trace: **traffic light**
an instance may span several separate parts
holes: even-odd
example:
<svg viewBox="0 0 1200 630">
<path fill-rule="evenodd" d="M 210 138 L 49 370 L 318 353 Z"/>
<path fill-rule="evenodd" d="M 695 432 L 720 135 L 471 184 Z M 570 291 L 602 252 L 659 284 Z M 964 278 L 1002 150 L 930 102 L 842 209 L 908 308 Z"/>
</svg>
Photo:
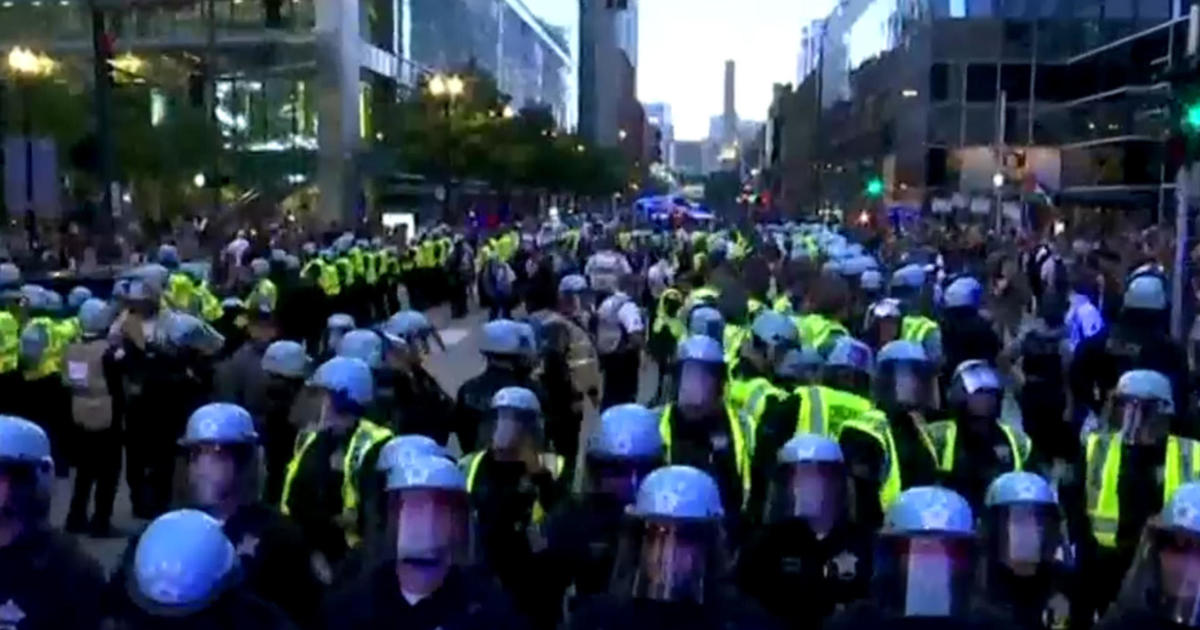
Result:
<svg viewBox="0 0 1200 630">
<path fill-rule="evenodd" d="M 1183 109 L 1183 125 L 1186 130 L 1194 133 L 1200 130 L 1200 101 L 1193 100 L 1184 104 Z"/>
<path fill-rule="evenodd" d="M 866 184 L 866 193 L 868 197 L 876 198 L 881 197 L 884 191 L 884 184 L 882 179 L 876 176 L 868 180 Z"/>
</svg>

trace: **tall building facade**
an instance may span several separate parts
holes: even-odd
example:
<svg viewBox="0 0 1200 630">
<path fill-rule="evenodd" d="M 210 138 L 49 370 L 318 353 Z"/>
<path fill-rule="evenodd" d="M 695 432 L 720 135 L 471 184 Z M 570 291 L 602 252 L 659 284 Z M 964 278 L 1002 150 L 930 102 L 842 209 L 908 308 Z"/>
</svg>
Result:
<svg viewBox="0 0 1200 630">
<path fill-rule="evenodd" d="M 932 199 L 979 200 L 986 208 L 995 194 L 992 179 L 998 171 L 1005 175 L 1001 196 L 1016 198 L 1033 187 L 1044 189 L 1063 202 L 1150 207 L 1170 202 L 1162 176 L 1174 172 L 1162 143 L 1169 125 L 1170 90 L 1163 80 L 1166 70 L 1178 61 L 1186 35 L 1186 3 L 1178 0 L 842 0 L 824 21 L 817 71 L 804 77 L 800 85 L 777 95 L 771 127 L 773 153 L 783 157 L 771 169 L 791 169 L 779 178 L 808 178 L 807 171 L 819 173 L 799 211 L 825 204 L 850 207 L 863 203 L 862 182 L 876 175 L 884 180 L 887 202 L 927 207 Z M 811 146 L 788 149 L 787 142 L 804 142 Z"/>
<path fill-rule="evenodd" d="M 724 79 L 722 121 L 722 133 L 721 140 L 723 145 L 728 145 L 736 139 L 738 134 L 738 119 L 736 109 L 736 68 L 734 60 L 726 60 L 724 67 Z"/>
<path fill-rule="evenodd" d="M 212 100 L 235 177 L 254 170 L 248 164 L 267 165 L 266 171 L 288 180 L 317 182 L 320 190 L 318 213 L 326 220 L 351 220 L 363 210 L 364 173 L 371 170 L 366 157 L 376 136 L 374 121 L 376 107 L 419 85 L 422 75 L 474 65 L 493 74 L 501 88 L 519 105 L 542 104 L 551 108 L 562 127 L 575 123 L 576 55 L 572 48 L 577 20 L 561 25 L 548 25 L 518 0 L 212 0 L 214 11 L 211 21 L 204 10 L 209 0 L 109 0 L 109 29 L 119 55 L 132 54 L 159 70 L 154 76 L 178 77 L 177 84 L 164 84 L 154 107 L 173 102 L 172 94 L 187 93 L 201 72 L 212 26 L 216 81 Z M 91 30 L 89 3 L 72 1 L 6 0 L 0 4 L 0 51 L 24 45 L 60 59 L 64 80 L 90 82 Z"/>
<path fill-rule="evenodd" d="M 659 141 L 658 150 L 662 162 L 668 169 L 674 169 L 676 165 L 676 154 L 674 128 L 670 103 L 650 103 L 645 106 L 648 124 L 658 130 Z"/>
<path fill-rule="evenodd" d="M 797 63 L 797 74 L 796 85 L 802 83 L 807 77 L 818 69 L 822 52 L 822 43 L 824 35 L 825 19 L 816 19 L 801 28 L 800 45 Z"/>
<path fill-rule="evenodd" d="M 579 0 L 579 126 L 579 133 L 591 142 L 603 146 L 616 146 L 621 142 L 622 112 L 632 109 L 632 102 L 636 102 L 637 39 L 638 33 L 637 0 Z"/>
</svg>

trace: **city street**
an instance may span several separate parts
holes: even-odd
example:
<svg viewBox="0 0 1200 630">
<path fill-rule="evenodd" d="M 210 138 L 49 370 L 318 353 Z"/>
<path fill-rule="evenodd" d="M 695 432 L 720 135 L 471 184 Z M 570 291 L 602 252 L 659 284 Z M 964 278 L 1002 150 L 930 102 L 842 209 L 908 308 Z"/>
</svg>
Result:
<svg viewBox="0 0 1200 630">
<path fill-rule="evenodd" d="M 448 309 L 443 307 L 429 311 L 430 318 L 439 328 L 447 351 L 434 350 L 427 367 L 452 397 L 463 382 L 479 373 L 483 368 L 483 360 L 478 350 L 479 329 L 486 320 L 486 311 L 472 311 L 467 317 L 455 320 L 450 319 Z M 111 571 L 117 564 L 126 546 L 126 538 L 98 539 L 80 536 L 80 540 L 84 548 L 101 562 L 106 569 Z M 122 474 L 114 515 L 114 526 L 123 532 L 134 533 L 146 523 L 132 517 L 127 485 Z M 61 527 L 65 521 L 72 485 L 70 478 L 56 481 L 50 521 L 57 527 Z M 646 401 L 653 392 L 655 369 L 643 362 L 639 400 Z M 586 435 L 596 416 L 595 409 L 589 409 L 585 416 L 583 434 Z M 453 436 L 450 449 L 457 454 L 461 452 Z"/>
</svg>

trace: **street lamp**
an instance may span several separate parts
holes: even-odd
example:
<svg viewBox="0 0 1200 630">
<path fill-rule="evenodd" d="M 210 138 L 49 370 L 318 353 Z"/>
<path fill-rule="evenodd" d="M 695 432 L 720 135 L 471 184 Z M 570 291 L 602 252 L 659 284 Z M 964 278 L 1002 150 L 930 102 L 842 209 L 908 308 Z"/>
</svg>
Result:
<svg viewBox="0 0 1200 630">
<path fill-rule="evenodd" d="M 207 181 L 206 176 L 202 173 L 198 173 L 194 175 L 192 181 L 193 185 L 197 188 L 204 188 Z"/>
<path fill-rule="evenodd" d="M 430 95 L 442 102 L 442 109 L 445 133 L 444 162 L 444 178 L 442 201 L 443 205 L 443 219 L 448 221 L 451 207 L 450 187 L 453 182 L 451 142 L 452 138 L 452 121 L 451 110 L 453 103 L 465 90 L 465 84 L 462 78 L 456 75 L 449 75 L 435 74 L 429 80 L 427 85 Z"/>
<path fill-rule="evenodd" d="M 586 150 L 584 145 L 582 144 L 577 144 L 576 147 L 577 152 L 582 153 Z"/>
<path fill-rule="evenodd" d="M 55 61 L 47 56 L 35 53 L 30 49 L 18 46 L 13 48 L 7 56 L 7 64 L 21 88 L 22 106 L 22 134 L 24 138 L 25 186 L 26 209 L 24 215 L 30 251 L 36 250 L 37 240 L 37 228 L 34 207 L 34 193 L 31 85 L 34 78 L 48 75 L 54 71 Z"/>
<path fill-rule="evenodd" d="M 510 119 L 516 116 L 516 112 L 511 105 L 505 105 L 502 114 L 504 118 Z"/>
</svg>

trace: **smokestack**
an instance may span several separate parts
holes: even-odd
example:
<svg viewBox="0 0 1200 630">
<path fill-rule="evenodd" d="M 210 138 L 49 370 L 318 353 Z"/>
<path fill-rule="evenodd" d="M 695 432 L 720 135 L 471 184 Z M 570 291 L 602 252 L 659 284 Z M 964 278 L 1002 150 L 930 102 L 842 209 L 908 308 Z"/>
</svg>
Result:
<svg viewBox="0 0 1200 630">
<path fill-rule="evenodd" d="M 725 137 L 723 139 L 726 144 L 730 142 L 737 136 L 737 115 L 735 109 L 735 62 L 728 59 L 725 63 L 724 92 L 723 129 Z"/>
</svg>

